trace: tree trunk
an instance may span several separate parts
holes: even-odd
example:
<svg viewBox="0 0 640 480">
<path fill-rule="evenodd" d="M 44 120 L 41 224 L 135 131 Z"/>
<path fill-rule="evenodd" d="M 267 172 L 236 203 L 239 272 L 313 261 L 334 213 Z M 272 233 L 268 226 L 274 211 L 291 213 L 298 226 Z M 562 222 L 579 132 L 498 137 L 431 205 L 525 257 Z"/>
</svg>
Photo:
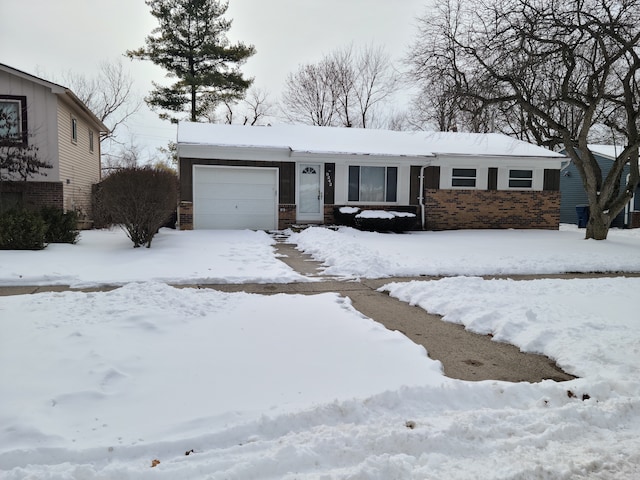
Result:
<svg viewBox="0 0 640 480">
<path fill-rule="evenodd" d="M 593 212 L 593 207 L 591 207 L 591 212 L 586 228 L 585 239 L 606 240 L 611 221 L 608 214 Z"/>
</svg>

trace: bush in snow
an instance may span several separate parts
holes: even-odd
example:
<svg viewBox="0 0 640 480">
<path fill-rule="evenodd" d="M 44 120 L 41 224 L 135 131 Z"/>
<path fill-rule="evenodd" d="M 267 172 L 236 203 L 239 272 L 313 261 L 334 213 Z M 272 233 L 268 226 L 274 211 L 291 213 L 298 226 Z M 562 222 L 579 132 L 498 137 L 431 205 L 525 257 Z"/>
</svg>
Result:
<svg viewBox="0 0 640 480">
<path fill-rule="evenodd" d="M 335 222 L 339 225 L 354 227 L 355 225 L 355 216 L 360 212 L 360 208 L 356 207 L 343 206 L 341 207 L 334 207 L 334 216 Z"/>
<path fill-rule="evenodd" d="M 397 233 L 413 229 L 416 222 L 416 215 L 408 212 L 402 212 L 375 210 L 365 210 L 355 215 L 355 226 L 360 230 L 384 232 L 391 231 Z"/>
<path fill-rule="evenodd" d="M 132 167 L 122 169 L 108 176 L 100 185 L 96 192 L 95 204 L 99 205 L 102 217 L 108 219 L 110 223 L 121 225 L 133 242 L 135 248 L 144 245 L 150 247 L 153 236 L 165 224 L 176 207 L 177 201 L 177 179 L 175 173 L 169 170 L 150 167 Z"/>
<path fill-rule="evenodd" d="M 75 211 L 66 211 L 53 207 L 45 207 L 40 210 L 40 214 L 46 225 L 45 243 L 66 243 L 75 244 L 79 235 L 78 226 L 78 213 Z"/>
<path fill-rule="evenodd" d="M 0 249 L 9 250 L 40 250 L 46 247 L 45 243 L 46 225 L 42 217 L 36 212 L 20 209 L 22 210 L 11 210 L 0 213 Z"/>
</svg>

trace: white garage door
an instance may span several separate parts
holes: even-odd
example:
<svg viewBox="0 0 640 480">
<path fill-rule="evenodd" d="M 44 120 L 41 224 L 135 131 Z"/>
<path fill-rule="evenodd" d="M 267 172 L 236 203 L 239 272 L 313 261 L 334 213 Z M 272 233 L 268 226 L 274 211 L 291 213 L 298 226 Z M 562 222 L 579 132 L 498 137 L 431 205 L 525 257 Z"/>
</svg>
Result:
<svg viewBox="0 0 640 480">
<path fill-rule="evenodd" d="M 277 228 L 278 172 L 276 168 L 261 168 L 241 167 L 193 166 L 193 220 L 195 229 L 245 229 L 269 230 Z"/>
</svg>

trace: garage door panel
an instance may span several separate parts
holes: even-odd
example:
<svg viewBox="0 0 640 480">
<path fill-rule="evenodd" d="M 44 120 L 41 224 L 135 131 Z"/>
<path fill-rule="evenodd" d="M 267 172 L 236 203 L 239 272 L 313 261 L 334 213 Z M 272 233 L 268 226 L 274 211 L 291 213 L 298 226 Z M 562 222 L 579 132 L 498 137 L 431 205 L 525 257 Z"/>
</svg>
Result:
<svg viewBox="0 0 640 480">
<path fill-rule="evenodd" d="M 215 214 L 217 213 L 221 215 L 239 214 L 246 215 L 269 215 L 273 213 L 273 206 L 261 200 L 245 200 L 223 199 L 218 199 L 216 202 L 202 203 L 198 209 L 198 212 L 204 214 Z"/>
<path fill-rule="evenodd" d="M 199 198 L 212 199 L 247 198 L 258 199 L 263 200 L 275 198 L 275 189 L 273 185 L 250 185 L 233 183 L 235 184 L 209 184 L 203 185 Z"/>
<path fill-rule="evenodd" d="M 207 167 L 194 165 L 193 176 L 194 228 L 201 229 L 277 229 L 277 170 L 269 168 Z"/>
<path fill-rule="evenodd" d="M 237 182 L 241 175 L 242 179 L 242 183 L 249 184 L 263 184 L 268 185 L 272 184 L 273 178 L 273 170 L 264 168 L 257 169 L 241 168 L 230 168 L 197 169 L 201 172 L 206 172 L 205 174 L 200 173 L 198 178 L 194 178 L 194 183 L 203 184 L 225 184 Z"/>
<path fill-rule="evenodd" d="M 264 217 L 259 215 L 254 216 L 250 215 L 243 216 L 239 218 L 235 215 L 201 215 L 198 229 L 243 229 L 266 230 L 274 229 L 273 228 L 270 221 L 265 221 Z"/>
</svg>

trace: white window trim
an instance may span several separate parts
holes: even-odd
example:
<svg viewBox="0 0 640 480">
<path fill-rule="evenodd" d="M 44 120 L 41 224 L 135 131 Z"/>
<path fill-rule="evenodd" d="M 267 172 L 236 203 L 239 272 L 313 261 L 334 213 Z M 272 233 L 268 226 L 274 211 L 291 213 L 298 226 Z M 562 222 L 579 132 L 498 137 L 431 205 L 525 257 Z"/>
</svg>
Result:
<svg viewBox="0 0 640 480">
<path fill-rule="evenodd" d="M 520 166 L 509 166 L 507 167 L 500 167 L 498 170 L 498 179 L 497 186 L 498 190 L 523 191 L 542 191 L 544 186 L 544 169 Z M 510 174 L 510 170 L 532 170 L 532 187 L 509 187 Z"/>
<path fill-rule="evenodd" d="M 488 167 L 473 165 L 456 165 L 454 166 L 441 166 L 440 171 L 440 189 L 465 190 L 486 190 L 488 183 Z M 458 169 L 476 169 L 476 184 L 474 187 L 464 186 L 452 186 L 453 174 L 453 168 Z"/>
</svg>

